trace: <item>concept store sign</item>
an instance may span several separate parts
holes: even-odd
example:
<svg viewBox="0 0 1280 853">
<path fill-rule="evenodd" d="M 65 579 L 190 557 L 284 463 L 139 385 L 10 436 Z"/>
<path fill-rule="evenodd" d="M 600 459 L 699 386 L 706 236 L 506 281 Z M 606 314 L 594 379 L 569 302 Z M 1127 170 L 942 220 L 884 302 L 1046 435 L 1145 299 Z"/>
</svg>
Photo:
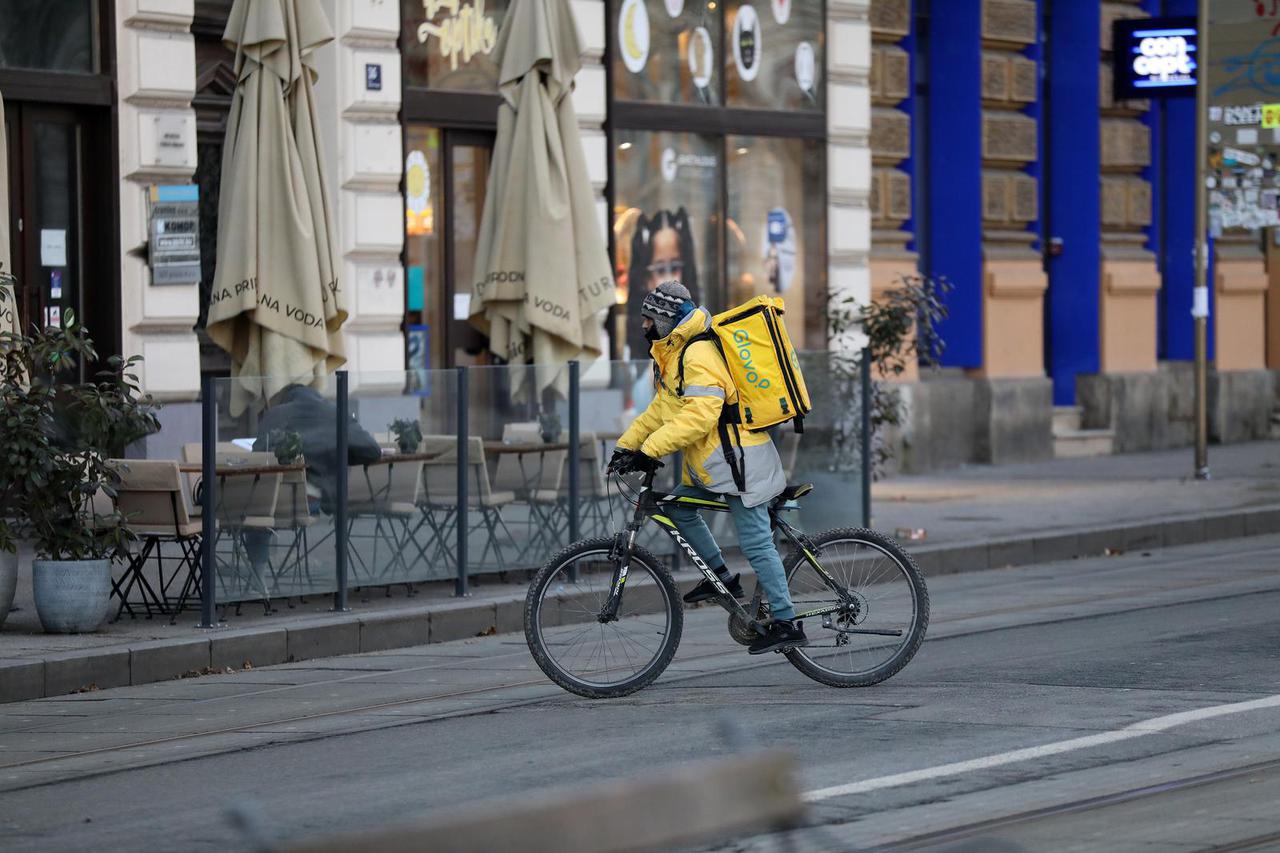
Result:
<svg viewBox="0 0 1280 853">
<path fill-rule="evenodd" d="M 1116 20 L 1113 26 L 1113 43 L 1115 47 L 1114 92 L 1116 100 L 1176 95 L 1193 95 L 1196 83 L 1196 68 L 1197 36 L 1194 18 L 1174 18 L 1176 19 Z"/>
<path fill-rule="evenodd" d="M 498 31 L 498 25 L 493 16 L 485 14 L 485 0 L 477 0 L 473 3 L 465 3 L 461 0 L 422 0 L 426 20 L 418 26 L 417 36 L 420 43 L 426 43 L 432 35 L 438 39 L 438 49 L 442 57 L 450 62 L 451 69 L 456 70 L 460 61 L 467 64 L 476 54 L 490 54 L 495 47 Z M 436 18 L 442 11 L 446 13 L 443 17 Z"/>
</svg>

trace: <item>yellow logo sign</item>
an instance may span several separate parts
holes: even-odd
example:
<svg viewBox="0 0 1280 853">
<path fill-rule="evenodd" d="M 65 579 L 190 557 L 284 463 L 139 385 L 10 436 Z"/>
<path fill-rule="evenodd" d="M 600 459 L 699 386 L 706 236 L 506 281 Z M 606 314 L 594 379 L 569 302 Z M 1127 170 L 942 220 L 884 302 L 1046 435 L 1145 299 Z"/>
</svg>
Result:
<svg viewBox="0 0 1280 853">
<path fill-rule="evenodd" d="M 463 63 L 469 62 L 477 54 L 488 54 L 495 48 L 498 29 L 493 17 L 485 14 L 485 0 L 478 0 L 473 4 L 463 5 L 462 0 L 421 0 L 427 20 L 419 25 L 417 35 L 420 43 L 426 43 L 431 36 L 438 38 L 440 55 L 450 62 L 451 69 L 457 70 L 460 56 Z M 434 20 L 442 10 L 449 13 L 439 21 Z"/>
<path fill-rule="evenodd" d="M 1280 103 L 1262 104 L 1262 119 L 1261 124 L 1263 129 L 1269 129 L 1280 128 Z"/>
</svg>

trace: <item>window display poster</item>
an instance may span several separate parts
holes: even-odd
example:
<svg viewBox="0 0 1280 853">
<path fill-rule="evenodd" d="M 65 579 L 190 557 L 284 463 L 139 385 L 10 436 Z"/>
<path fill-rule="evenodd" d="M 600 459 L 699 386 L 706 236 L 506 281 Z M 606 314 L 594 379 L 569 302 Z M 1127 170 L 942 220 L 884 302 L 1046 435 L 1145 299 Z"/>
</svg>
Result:
<svg viewBox="0 0 1280 853">
<path fill-rule="evenodd" d="M 798 3 L 793 0 L 729 0 L 725 7 L 725 85 L 727 106 L 762 109 L 816 111 L 822 108 L 825 24 L 820 3 Z"/>
<path fill-rule="evenodd" d="M 719 144 L 716 138 L 672 132 L 618 131 L 615 153 L 616 206 L 614 211 L 615 265 L 619 302 L 624 304 L 624 331 L 614 357 L 644 359 L 649 351 L 649 342 L 644 338 L 639 311 L 644 295 L 665 281 L 679 281 L 689 289 L 694 301 L 716 311 L 725 307 L 716 286 L 720 279 L 718 263 L 720 237 L 718 209 L 720 164 Z"/>
<path fill-rule="evenodd" d="M 425 325 L 407 325 L 406 330 L 406 362 L 408 370 L 409 391 L 417 396 L 430 396 L 429 328 Z"/>
<path fill-rule="evenodd" d="M 614 41 L 612 83 L 614 96 L 619 100 L 706 105 L 720 104 L 721 30 L 720 11 L 715 3 L 674 0 L 621 0 L 612 5 L 611 37 Z"/>
<path fill-rule="evenodd" d="M 785 323 L 792 339 L 800 349 L 825 346 L 824 308 L 825 278 L 825 212 L 823 208 L 824 148 L 818 141 L 766 137 L 728 136 L 727 212 L 728 240 L 726 247 L 728 291 L 725 299 L 730 307 L 758 295 L 783 296 L 786 306 Z"/>
</svg>

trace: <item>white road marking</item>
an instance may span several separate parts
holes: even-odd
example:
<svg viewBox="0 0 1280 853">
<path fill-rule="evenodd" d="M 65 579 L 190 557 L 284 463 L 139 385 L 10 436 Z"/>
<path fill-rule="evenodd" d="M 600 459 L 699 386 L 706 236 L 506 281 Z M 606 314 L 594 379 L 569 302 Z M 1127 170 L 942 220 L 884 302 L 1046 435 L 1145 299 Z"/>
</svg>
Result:
<svg viewBox="0 0 1280 853">
<path fill-rule="evenodd" d="M 813 802 L 963 774 L 1142 737 L 1199 721 L 1257 710 L 1280 707 L 1280 694 L 1253 700 L 1227 704 L 1171 714 L 1134 723 L 1118 730 L 1080 737 L 969 760 L 941 765 L 808 791 L 802 795 L 805 800 Z"/>
</svg>

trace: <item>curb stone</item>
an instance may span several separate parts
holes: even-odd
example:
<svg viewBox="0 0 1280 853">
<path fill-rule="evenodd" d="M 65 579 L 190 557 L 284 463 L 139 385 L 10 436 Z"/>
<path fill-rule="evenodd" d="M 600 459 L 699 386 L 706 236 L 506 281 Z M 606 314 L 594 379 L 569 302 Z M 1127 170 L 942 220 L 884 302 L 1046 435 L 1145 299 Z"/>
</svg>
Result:
<svg viewBox="0 0 1280 853">
<path fill-rule="evenodd" d="M 139 642 L 92 651 L 52 654 L 42 660 L 0 661 L 0 703 L 65 695 L 93 685 L 100 689 L 170 680 L 204 667 L 240 669 L 247 663 L 257 667 L 315 658 L 385 650 L 469 638 L 483 634 L 523 631 L 523 590 L 507 598 L 425 604 L 392 613 L 362 614 L 356 612 L 313 619 L 289 627 L 218 629 L 203 637 Z M 1008 537 L 981 542 L 953 542 L 907 547 L 927 576 L 1014 567 L 1103 555 L 1107 551 L 1137 551 L 1280 533 L 1280 506 L 1268 505 L 1252 508 L 1139 521 L 1128 525 L 1058 530 L 1045 534 Z M 682 594 L 694 585 L 698 577 L 687 573 L 677 578 Z M 576 608 L 566 599 L 565 615 Z"/>
</svg>

